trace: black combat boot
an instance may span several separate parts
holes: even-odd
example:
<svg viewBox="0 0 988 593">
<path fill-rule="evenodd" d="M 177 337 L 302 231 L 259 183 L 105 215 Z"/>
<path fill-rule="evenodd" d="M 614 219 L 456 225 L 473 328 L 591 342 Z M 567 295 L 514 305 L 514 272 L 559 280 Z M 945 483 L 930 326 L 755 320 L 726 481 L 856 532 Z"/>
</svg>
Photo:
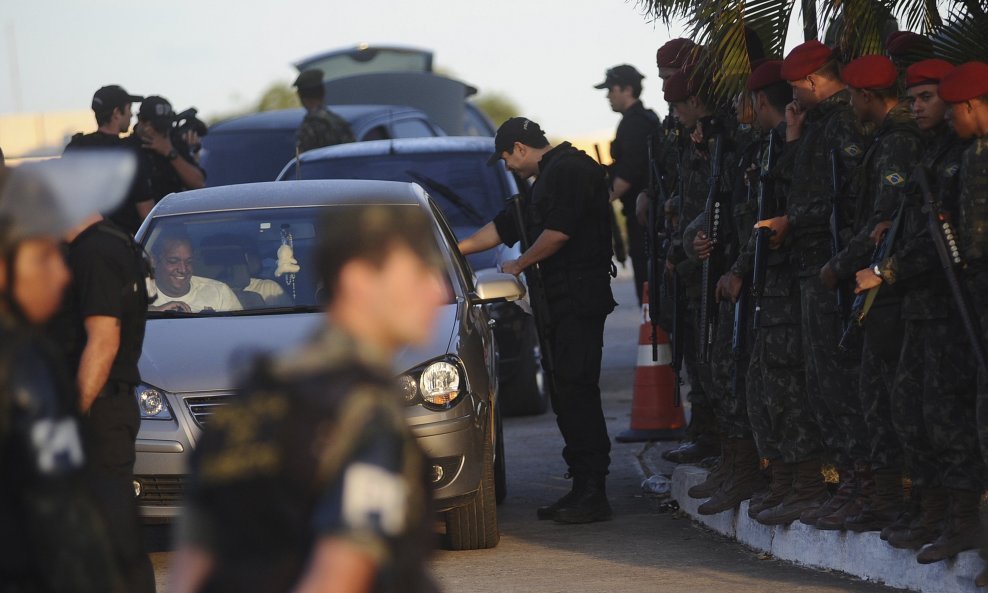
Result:
<svg viewBox="0 0 988 593">
<path fill-rule="evenodd" d="M 689 442 L 685 442 L 675 449 L 663 452 L 661 456 L 668 461 L 679 464 L 695 464 L 711 457 L 715 457 L 721 453 L 717 437 L 709 435 L 701 435 L 695 441 Z"/>
<path fill-rule="evenodd" d="M 829 498 L 826 503 L 816 508 L 810 509 L 800 515 L 800 522 L 805 524 L 816 527 L 818 522 L 821 518 L 829 516 L 843 508 L 854 497 L 857 487 L 857 483 L 855 477 L 855 471 L 851 468 L 843 468 L 838 470 L 839 478 L 839 482 L 837 490 Z"/>
<path fill-rule="evenodd" d="M 779 505 L 760 511 L 755 520 L 765 525 L 787 525 L 798 519 L 802 513 L 810 509 L 819 507 L 827 501 L 827 488 L 823 477 L 820 459 L 812 459 L 796 463 L 796 470 L 792 488 Z"/>
<path fill-rule="evenodd" d="M 964 551 L 978 548 L 981 542 L 981 527 L 979 521 L 979 510 L 980 492 L 954 489 L 948 489 L 950 501 L 950 505 L 944 529 L 939 538 L 931 544 L 924 548 L 917 556 L 917 561 L 921 564 L 929 564 L 952 558 Z"/>
<path fill-rule="evenodd" d="M 728 439 L 721 439 L 721 455 L 717 465 L 713 470 L 709 472 L 705 481 L 692 487 L 688 491 L 688 496 L 695 499 L 699 499 L 708 498 L 713 495 L 728 478 L 733 469 L 734 459 L 734 451 L 732 441 Z"/>
<path fill-rule="evenodd" d="M 921 497 L 921 512 L 915 517 L 906 530 L 890 533 L 887 541 L 892 546 L 901 549 L 918 549 L 924 545 L 937 539 L 942 531 L 947 512 L 949 501 L 947 491 L 942 488 L 924 488 Z"/>
<path fill-rule="evenodd" d="M 553 519 L 558 523 L 578 524 L 612 520 L 613 513 L 606 496 L 606 478 L 600 477 L 588 479 L 581 493 L 573 498 L 569 503 L 557 510 Z"/>
<path fill-rule="evenodd" d="M 753 440 L 743 440 L 737 439 L 730 443 L 730 447 L 733 452 L 732 456 L 733 466 L 726 479 L 709 500 L 699 506 L 698 511 L 701 515 L 711 515 L 736 508 L 741 502 L 750 498 L 758 490 L 764 486 L 764 480 L 759 467 L 759 457 Z"/>
<path fill-rule="evenodd" d="M 902 475 L 896 470 L 880 470 L 872 474 L 872 487 L 867 488 L 862 507 L 858 513 L 847 517 L 844 523 L 846 529 L 856 532 L 879 531 L 894 523 L 901 512 L 903 501 Z"/>
<path fill-rule="evenodd" d="M 785 496 L 792 488 L 795 470 L 795 464 L 785 463 L 780 460 L 773 460 L 770 465 L 771 479 L 767 495 L 757 501 L 753 499 L 748 510 L 749 517 L 754 519 L 763 510 L 774 507 L 781 503 Z"/>
<path fill-rule="evenodd" d="M 550 505 L 539 507 L 537 510 L 537 516 L 539 520 L 545 520 L 554 519 L 557 511 L 577 498 L 581 496 L 586 487 L 588 479 L 577 476 L 572 476 L 573 484 L 570 491 L 555 502 Z"/>
<path fill-rule="evenodd" d="M 880 535 L 881 539 L 887 541 L 892 533 L 908 530 L 912 522 L 915 518 L 919 517 L 922 512 L 922 488 L 913 483 L 910 489 L 908 500 L 905 507 L 893 523 L 883 528 Z"/>
</svg>

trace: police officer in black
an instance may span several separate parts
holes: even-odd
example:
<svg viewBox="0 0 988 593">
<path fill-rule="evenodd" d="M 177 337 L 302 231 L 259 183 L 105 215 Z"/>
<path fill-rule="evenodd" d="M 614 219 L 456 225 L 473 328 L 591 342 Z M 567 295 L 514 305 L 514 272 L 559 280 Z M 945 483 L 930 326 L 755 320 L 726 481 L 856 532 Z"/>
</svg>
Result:
<svg viewBox="0 0 988 593">
<path fill-rule="evenodd" d="M 98 214 L 92 214 L 66 233 L 66 258 L 72 277 L 62 310 L 49 326 L 50 336 L 61 346 L 78 390 L 78 408 L 83 414 L 84 439 L 90 454 L 92 487 L 107 525 L 108 532 L 128 590 L 132 593 L 154 592 L 155 588 L 153 569 L 143 546 L 133 487 L 136 437 L 141 419 L 133 390 L 140 381 L 138 362 L 142 349 L 149 296 L 150 267 L 141 248 L 127 231 Z"/>
<path fill-rule="evenodd" d="M 86 481 L 87 455 L 80 433 L 76 392 L 59 352 L 44 338 L 41 327 L 57 312 L 70 277 L 60 246 L 61 235 L 88 213 L 118 205 L 133 175 L 134 163 L 105 154 L 23 165 L 10 174 L 6 184 L 0 171 L 0 294 L 0 516 L 0 593 L 114 593 L 123 591 L 103 520 Z"/>
<path fill-rule="evenodd" d="M 624 64 L 607 70 L 605 80 L 593 88 L 607 90 L 607 98 L 613 111 L 623 114 L 610 149 L 613 164 L 609 167 L 610 201 L 620 200 L 628 235 L 628 251 L 632 260 L 637 296 L 641 301 L 643 285 L 647 280 L 647 268 L 644 230 L 639 222 L 636 212 L 636 201 L 638 194 L 647 189 L 649 176 L 648 145 L 649 137 L 656 133 L 661 123 L 660 118 L 651 110 L 645 108 L 641 101 L 643 75 L 632 66 Z"/>
<path fill-rule="evenodd" d="M 333 208 L 319 228 L 315 262 L 327 308 L 326 322 L 309 343 L 277 360 L 261 360 L 243 384 L 234 403 L 214 416 L 193 458 L 191 484 L 181 530 L 181 544 L 172 581 L 177 593 L 344 591 L 351 593 L 431 593 L 436 589 L 424 566 L 431 547 L 433 520 L 425 459 L 409 429 L 394 376 L 393 358 L 403 347 L 428 341 L 439 308 L 449 297 L 432 221 L 424 211 L 371 205 Z"/>
<path fill-rule="evenodd" d="M 502 271 L 517 275 L 537 262 L 541 265 L 551 320 L 551 342 L 554 367 L 552 403 L 565 444 L 563 455 L 573 481 L 572 491 L 553 504 L 537 510 L 539 518 L 568 523 L 583 523 L 611 519 L 612 513 L 605 493 L 605 479 L 608 472 L 610 443 L 602 410 L 599 382 L 605 318 L 616 306 L 611 293 L 612 252 L 605 170 L 590 157 L 567 142 L 552 147 L 537 123 L 522 117 L 509 119 L 497 130 L 492 164 L 503 159 L 508 168 L 521 178 L 537 177 L 524 208 L 525 221 L 517 221 L 509 208 L 458 246 L 464 255 L 519 241 L 519 226 L 523 226 L 532 245 L 519 259 L 502 263 Z"/>
<path fill-rule="evenodd" d="M 173 134 L 173 125 L 175 121 L 175 114 L 169 100 L 159 96 L 148 96 L 142 102 L 137 117 L 138 122 L 134 133 L 128 139 L 132 145 L 140 148 L 148 172 L 151 198 L 155 203 L 167 195 L 187 190 L 203 188 L 205 184 L 205 173 L 195 159 L 185 139 L 177 134 Z"/>
<path fill-rule="evenodd" d="M 129 233 L 134 234 L 153 207 L 155 199 L 151 192 L 150 167 L 140 149 L 140 142 L 134 142 L 135 136 L 120 137 L 130 131 L 133 118 L 132 104 L 143 101 L 142 96 L 132 95 L 118 85 L 108 85 L 97 90 L 93 97 L 91 105 L 98 127 L 96 131 L 88 134 L 76 133 L 64 150 L 66 154 L 81 150 L 127 150 L 132 152 L 138 160 L 138 169 L 125 200 L 111 212 L 103 213 L 111 220 Z"/>
</svg>

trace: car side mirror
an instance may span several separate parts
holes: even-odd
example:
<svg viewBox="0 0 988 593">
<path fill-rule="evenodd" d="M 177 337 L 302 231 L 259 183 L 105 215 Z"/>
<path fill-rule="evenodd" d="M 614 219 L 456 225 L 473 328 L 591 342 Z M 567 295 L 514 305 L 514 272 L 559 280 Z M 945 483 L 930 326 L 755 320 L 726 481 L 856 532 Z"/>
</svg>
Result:
<svg viewBox="0 0 988 593">
<path fill-rule="evenodd" d="M 525 287 L 519 279 L 511 274 L 496 272 L 479 272 L 476 278 L 474 294 L 477 302 L 481 303 L 504 302 L 516 301 L 522 299 L 526 293 Z"/>
</svg>

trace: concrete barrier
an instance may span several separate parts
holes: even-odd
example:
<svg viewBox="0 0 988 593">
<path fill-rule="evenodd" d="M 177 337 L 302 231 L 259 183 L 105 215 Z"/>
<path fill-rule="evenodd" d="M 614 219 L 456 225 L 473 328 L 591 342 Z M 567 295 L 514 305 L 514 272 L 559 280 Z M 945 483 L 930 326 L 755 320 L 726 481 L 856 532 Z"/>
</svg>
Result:
<svg viewBox="0 0 988 593">
<path fill-rule="evenodd" d="M 877 532 L 864 533 L 821 531 L 797 522 L 787 527 L 769 527 L 760 524 L 747 516 L 748 501 L 744 502 L 737 511 L 729 511 L 711 516 L 702 516 L 696 511 L 703 500 L 691 499 L 687 494 L 688 489 L 704 480 L 708 471 L 697 467 L 680 465 L 674 471 L 672 482 L 672 495 L 682 510 L 699 523 L 721 534 L 734 539 L 753 550 L 770 554 L 778 559 L 809 567 L 837 571 L 892 587 L 927 593 L 974 593 L 987 590 L 974 587 L 974 579 L 982 567 L 982 561 L 975 551 L 965 552 L 953 560 L 924 566 L 915 561 L 915 552 L 896 549 L 881 540 Z"/>
</svg>

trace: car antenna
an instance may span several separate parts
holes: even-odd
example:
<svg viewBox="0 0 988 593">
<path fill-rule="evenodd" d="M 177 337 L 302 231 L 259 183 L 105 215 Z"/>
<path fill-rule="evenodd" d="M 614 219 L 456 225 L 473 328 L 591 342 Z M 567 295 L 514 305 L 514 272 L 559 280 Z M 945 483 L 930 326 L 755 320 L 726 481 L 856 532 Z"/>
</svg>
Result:
<svg viewBox="0 0 988 593">
<path fill-rule="evenodd" d="M 389 155 L 392 156 L 396 154 L 394 143 L 394 136 L 393 132 L 394 128 L 394 116 L 393 109 L 389 108 L 388 115 Z"/>
</svg>

